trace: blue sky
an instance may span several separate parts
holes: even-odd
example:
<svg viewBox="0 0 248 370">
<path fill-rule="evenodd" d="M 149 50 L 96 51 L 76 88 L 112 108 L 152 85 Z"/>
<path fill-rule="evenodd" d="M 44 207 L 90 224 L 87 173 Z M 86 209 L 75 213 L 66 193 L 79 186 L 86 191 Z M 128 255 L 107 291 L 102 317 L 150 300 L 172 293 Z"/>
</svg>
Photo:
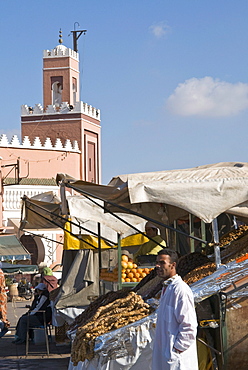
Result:
<svg viewBox="0 0 248 370">
<path fill-rule="evenodd" d="M 42 102 L 42 53 L 44 49 L 53 49 L 58 43 L 58 31 L 62 28 L 64 44 L 72 49 L 72 36 L 68 36 L 73 28 L 77 21 L 80 29 L 86 29 L 87 33 L 78 40 L 80 59 L 81 83 L 81 100 L 101 110 L 102 138 L 102 181 L 105 185 L 116 175 L 127 173 L 144 172 L 183 168 L 225 161 L 247 161 L 248 107 L 248 0 L 173 0 L 82 0 L 58 1 L 0 0 L 0 45 L 1 49 L 0 68 L 1 89 L 0 134 L 6 133 L 9 138 L 20 132 L 20 105 L 25 104 L 32 106 Z"/>
</svg>

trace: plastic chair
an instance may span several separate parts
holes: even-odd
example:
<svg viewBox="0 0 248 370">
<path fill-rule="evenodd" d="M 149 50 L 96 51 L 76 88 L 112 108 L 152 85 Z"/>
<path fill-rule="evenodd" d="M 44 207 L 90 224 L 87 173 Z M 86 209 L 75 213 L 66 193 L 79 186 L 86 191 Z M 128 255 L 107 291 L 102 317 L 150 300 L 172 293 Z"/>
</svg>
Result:
<svg viewBox="0 0 248 370">
<path fill-rule="evenodd" d="M 51 327 L 51 323 L 46 323 L 46 311 L 36 311 L 38 312 L 42 312 L 43 320 L 43 324 L 42 324 L 39 326 L 30 326 L 29 323 L 29 318 L 30 316 L 28 312 L 28 316 L 27 323 L 26 342 L 26 356 L 27 356 L 29 352 L 29 348 L 30 330 L 42 330 L 44 331 L 46 344 L 47 356 L 49 356 L 49 336 L 52 340 Z M 48 333 L 49 331 L 49 335 Z"/>
</svg>

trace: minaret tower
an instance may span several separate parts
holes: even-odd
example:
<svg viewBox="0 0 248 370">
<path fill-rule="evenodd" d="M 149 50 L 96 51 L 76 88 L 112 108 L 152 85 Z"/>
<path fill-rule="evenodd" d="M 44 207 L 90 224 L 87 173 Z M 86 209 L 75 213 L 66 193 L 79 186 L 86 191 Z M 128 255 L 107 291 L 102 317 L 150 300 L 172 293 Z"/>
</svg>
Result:
<svg viewBox="0 0 248 370">
<path fill-rule="evenodd" d="M 80 100 L 79 93 L 79 58 L 78 53 L 68 48 L 63 45 L 62 34 L 60 29 L 59 38 L 59 44 L 52 52 L 45 50 L 43 56 L 43 106 L 44 108 L 50 105 L 54 105 L 57 109 L 61 106 L 62 102 L 68 102 L 69 106 L 74 106 Z"/>
<path fill-rule="evenodd" d="M 62 34 L 60 29 L 59 38 L 59 44 L 53 50 L 44 50 L 43 55 L 43 107 L 37 103 L 34 108 L 23 104 L 21 115 L 22 137 L 28 136 L 32 143 L 38 136 L 43 146 L 49 137 L 53 145 L 60 139 L 63 147 L 69 139 L 71 143 L 77 140 L 81 154 L 81 179 L 97 183 L 101 183 L 101 139 L 100 110 L 93 107 L 81 101 L 79 92 L 80 88 L 79 55 L 77 52 L 63 45 Z"/>
</svg>

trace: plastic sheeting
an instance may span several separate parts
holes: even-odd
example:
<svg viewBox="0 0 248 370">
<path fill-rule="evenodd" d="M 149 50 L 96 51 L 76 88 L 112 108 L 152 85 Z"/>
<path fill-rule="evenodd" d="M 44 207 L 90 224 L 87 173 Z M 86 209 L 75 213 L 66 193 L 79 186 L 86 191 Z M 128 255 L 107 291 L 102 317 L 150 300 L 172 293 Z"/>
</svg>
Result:
<svg viewBox="0 0 248 370">
<path fill-rule="evenodd" d="M 193 284 L 190 286 L 193 292 L 195 301 L 196 303 L 201 301 L 207 298 L 220 291 L 225 290 L 230 287 L 235 287 L 237 282 L 245 277 L 248 277 L 248 258 L 242 262 L 239 263 L 235 261 L 229 263 L 225 265 L 222 265 L 219 269 L 209 276 L 206 277 Z M 246 296 L 248 296 L 248 291 L 246 288 Z"/>
</svg>

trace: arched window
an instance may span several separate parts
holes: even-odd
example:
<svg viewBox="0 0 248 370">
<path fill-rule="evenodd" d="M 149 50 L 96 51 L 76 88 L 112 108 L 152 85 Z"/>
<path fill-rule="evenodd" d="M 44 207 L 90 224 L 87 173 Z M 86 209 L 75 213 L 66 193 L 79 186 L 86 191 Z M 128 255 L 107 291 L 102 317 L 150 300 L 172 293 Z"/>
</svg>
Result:
<svg viewBox="0 0 248 370">
<path fill-rule="evenodd" d="M 77 79 L 73 77 L 72 80 L 72 84 L 73 100 L 73 105 L 77 104 L 76 103 L 77 87 Z"/>
<path fill-rule="evenodd" d="M 57 81 L 52 84 L 52 104 L 58 107 L 61 105 L 62 101 L 62 86 L 60 82 Z"/>
</svg>

